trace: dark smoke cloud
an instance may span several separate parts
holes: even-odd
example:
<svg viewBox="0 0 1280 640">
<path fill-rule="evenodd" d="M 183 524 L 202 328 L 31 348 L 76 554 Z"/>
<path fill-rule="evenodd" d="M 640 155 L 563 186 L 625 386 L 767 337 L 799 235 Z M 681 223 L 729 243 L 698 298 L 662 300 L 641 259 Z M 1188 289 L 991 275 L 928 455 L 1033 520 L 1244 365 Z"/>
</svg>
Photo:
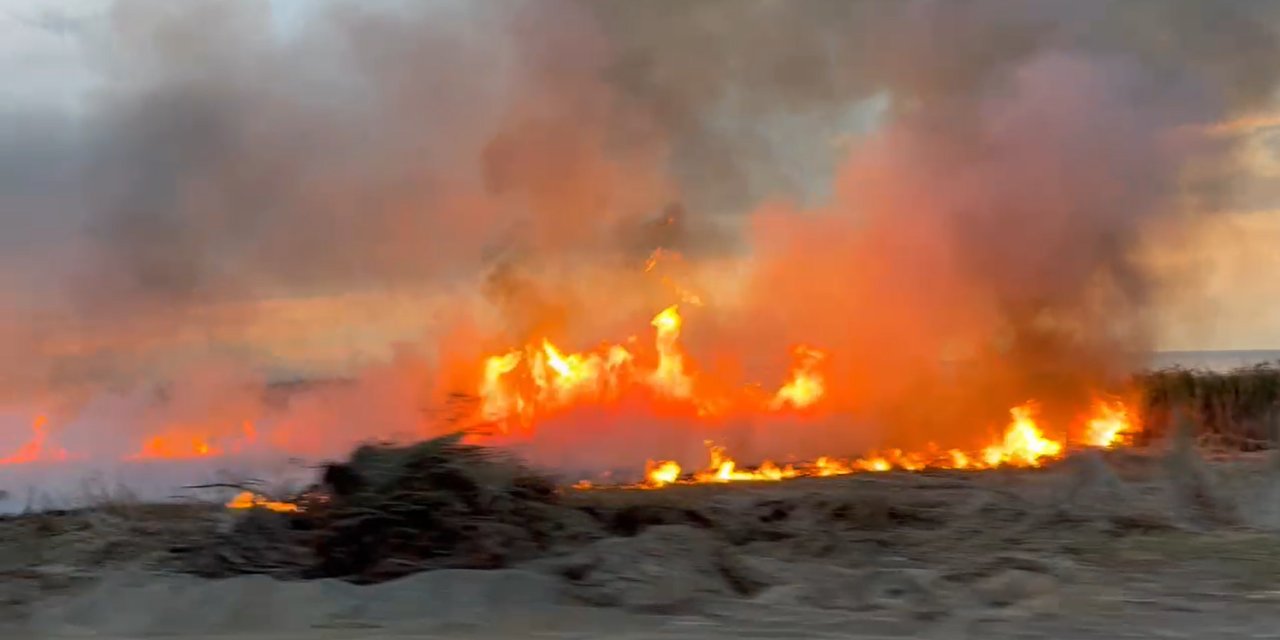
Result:
<svg viewBox="0 0 1280 640">
<path fill-rule="evenodd" d="M 1124 355 L 1145 348 L 1153 277 L 1133 256 L 1149 224 L 1194 203 L 1208 209 L 1228 189 L 1223 175 L 1190 183 L 1184 170 L 1222 158 L 1226 145 L 1174 134 L 1260 106 L 1276 88 L 1276 5 L 1272 2 L 947 0 L 904 2 L 705 0 L 408 3 L 394 11 L 336 1 L 287 39 L 275 32 L 265 3 L 201 2 L 118 2 L 100 29 L 78 26 L 101 81 L 77 118 L 5 113 L 0 125 L 0 246 L 6 247 L 0 292 L 25 309 L 1 326 L 4 386 L 32 391 L 59 381 L 107 380 L 175 366 L 165 353 L 175 344 L 210 351 L 227 335 L 259 318 L 263 300 L 374 289 L 405 295 L 452 287 L 490 298 L 510 335 L 575 332 L 575 322 L 604 326 L 608 315 L 631 316 L 659 294 L 631 274 L 654 247 L 677 249 L 695 261 L 749 249 L 757 259 L 739 322 L 720 317 L 726 340 L 828 343 L 849 398 L 869 398 L 890 413 L 932 378 L 930 363 L 957 342 L 983 355 L 968 397 L 992 389 L 993 404 L 1027 392 L 1031 368 L 1088 381 L 1130 364 Z"/>
<path fill-rule="evenodd" d="M 618 51 L 610 76 L 672 133 L 675 173 L 701 188 L 689 190 L 688 197 L 713 208 L 739 212 L 761 198 L 799 187 L 777 159 L 787 156 L 783 147 L 799 145 L 809 150 L 811 166 L 828 176 L 838 155 L 824 142 L 839 132 L 840 118 L 856 102 L 887 92 L 897 113 L 924 110 L 949 120 L 936 123 L 944 128 L 970 117 L 974 99 L 1006 82 L 1022 63 L 1050 49 L 1087 51 L 1141 64 L 1149 82 L 1182 83 L 1191 75 L 1212 86 L 1204 88 L 1232 108 L 1246 108 L 1270 97 L 1277 73 L 1270 61 L 1277 51 L 1275 22 L 1280 10 L 1266 0 L 1212 3 L 1189 0 L 1090 0 L 1072 3 L 1013 0 L 934 2 L 887 2 L 730 0 L 632 2 L 607 0 L 583 3 L 600 18 Z M 812 122 L 802 136 L 772 139 L 760 125 L 786 126 L 780 115 Z"/>
</svg>

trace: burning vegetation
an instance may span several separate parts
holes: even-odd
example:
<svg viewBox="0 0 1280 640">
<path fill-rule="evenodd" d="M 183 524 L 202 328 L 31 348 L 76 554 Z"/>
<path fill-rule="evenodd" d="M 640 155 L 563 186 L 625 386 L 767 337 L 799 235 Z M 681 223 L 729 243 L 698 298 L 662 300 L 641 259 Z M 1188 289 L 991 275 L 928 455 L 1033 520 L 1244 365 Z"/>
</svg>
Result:
<svg viewBox="0 0 1280 640">
<path fill-rule="evenodd" d="M 1199 280 L 1177 256 L 1189 231 L 1245 204 L 1232 193 L 1241 164 L 1276 165 L 1252 134 L 1273 128 L 1280 45 L 1280 3 L 988 1 L 560 0 L 433 3 L 293 2 L 306 16 L 282 29 L 278 3 L 123 0 L 81 25 L 45 16 L 35 22 L 82 36 L 94 81 L 73 109 L 0 117 L 0 478 L 18 486 L 126 468 L 170 498 L 164 473 L 254 474 L 318 464 L 321 476 L 276 492 L 254 482 L 207 483 L 236 493 L 180 505 L 132 501 L 0 518 L 0 540 L 38 541 L 14 556 L 59 566 L 0 571 L 0 602 L 16 579 L 69 580 L 66 566 L 147 560 L 203 576 L 250 574 L 374 583 L 434 569 L 512 569 L 538 574 L 580 602 L 679 614 L 738 604 L 791 611 L 898 612 L 914 620 L 939 620 L 953 605 L 1001 615 L 1079 602 L 1109 612 L 1096 589 L 1122 573 L 1133 590 L 1155 589 L 1151 559 L 1193 536 L 1280 529 L 1280 460 L 1204 461 L 1197 440 L 1251 450 L 1276 444 L 1280 370 L 1270 365 L 1231 372 L 1145 370 L 1169 319 L 1164 305 L 1197 297 Z"/>
<path fill-rule="evenodd" d="M 467 445 L 500 448 L 585 486 L 660 486 L 875 472 L 1042 467 L 1081 448 L 1116 449 L 1163 432 L 1168 409 L 1193 401 L 1214 430 L 1243 417 L 1217 401 L 1273 403 L 1264 375 L 1246 389 L 1198 387 L 1180 374 L 1132 378 L 1152 349 L 1158 308 L 1173 277 L 1148 255 L 1193 222 L 1222 209 L 1228 178 L 1205 168 L 1229 165 L 1254 112 L 1273 94 L 1275 70 L 1249 61 L 1280 50 L 1259 5 L 1227 7 L 1216 18 L 1239 37 L 1203 38 L 1196 2 L 1124 9 L 1121 2 L 1062 10 L 1057 4 L 817 2 L 804 12 L 763 0 L 689 2 L 669 11 L 634 2 L 556 0 L 487 8 L 470 3 L 389 13 L 321 7 L 293 38 L 275 34 L 263 8 L 210 3 L 186 10 L 122 1 L 92 43 L 107 90 L 87 98 L 80 120 L 41 122 L 64 136 L 53 149 L 26 138 L 0 147 L 0 199 L 49 227 L 14 225 L 59 269 L 33 270 L 25 253 L 0 284 L 21 311 L 0 325 L 5 397 L 26 411 L 6 434 L 0 470 L 79 464 L 176 465 L 262 459 L 333 459 L 366 442 L 414 443 L 462 430 Z M 350 384 L 269 403 L 260 393 L 266 371 L 350 379 Z M 232 501 L 235 508 L 276 504 L 251 492 Z M 43 182 L 7 170 L 45 162 Z M 65 220 L 68 192 L 84 210 Z"/>
<path fill-rule="evenodd" d="M 633 339 L 627 344 L 604 344 L 588 352 L 568 352 L 545 339 L 524 348 L 485 358 L 472 413 L 458 416 L 471 444 L 510 444 L 538 437 L 538 425 L 587 406 L 612 406 L 631 399 L 650 405 L 644 412 L 653 416 L 678 415 L 715 425 L 728 418 L 786 413 L 803 420 L 825 416 L 827 377 L 822 366 L 827 353 L 810 346 L 795 347 L 791 369 L 772 391 L 753 385 L 733 388 L 705 380 L 684 350 L 679 337 L 684 322 L 677 305 L 656 314 L 651 323 L 654 335 L 650 349 Z M 686 472 L 676 460 L 649 460 L 637 485 L 650 488 L 690 482 L 771 481 L 810 476 L 829 476 L 878 471 L 940 469 L 977 470 L 1005 467 L 1035 467 L 1061 457 L 1070 446 L 1109 448 L 1132 440 L 1138 429 L 1124 402 L 1095 399 L 1075 440 L 1061 440 L 1048 436 L 1039 422 L 1038 405 L 1032 400 L 1009 409 L 1011 421 L 985 444 L 971 449 L 943 448 L 932 442 L 919 450 L 887 449 L 856 458 L 842 457 L 835 451 L 806 460 L 764 460 L 748 468 L 733 458 L 725 446 L 706 440 L 709 461 L 703 469 Z M 259 445 L 256 426 L 248 422 L 221 440 L 191 428 L 169 426 L 164 433 L 147 438 L 137 452 L 127 455 L 124 461 L 175 460 L 229 456 L 251 451 Z M 0 462 L 9 465 L 67 460 L 68 453 L 47 441 L 46 421 L 42 416 L 33 424 L 31 440 Z M 260 507 L 278 510 L 298 508 L 246 492 L 233 499 L 227 506 L 238 509 Z M 578 486 L 591 486 L 592 478 L 586 478 Z"/>
</svg>

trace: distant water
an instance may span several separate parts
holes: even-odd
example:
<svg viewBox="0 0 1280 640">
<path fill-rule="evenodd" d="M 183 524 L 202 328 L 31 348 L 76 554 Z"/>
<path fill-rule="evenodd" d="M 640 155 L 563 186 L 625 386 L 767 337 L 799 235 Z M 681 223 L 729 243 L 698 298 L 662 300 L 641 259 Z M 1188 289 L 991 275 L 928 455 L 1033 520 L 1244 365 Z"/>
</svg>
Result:
<svg viewBox="0 0 1280 640">
<path fill-rule="evenodd" d="M 1266 363 L 1280 363 L 1280 350 L 1223 350 L 1221 351 L 1171 351 L 1157 352 L 1152 359 L 1151 366 L 1156 369 L 1176 366 L 1191 369 L 1203 369 L 1223 371 Z"/>
</svg>

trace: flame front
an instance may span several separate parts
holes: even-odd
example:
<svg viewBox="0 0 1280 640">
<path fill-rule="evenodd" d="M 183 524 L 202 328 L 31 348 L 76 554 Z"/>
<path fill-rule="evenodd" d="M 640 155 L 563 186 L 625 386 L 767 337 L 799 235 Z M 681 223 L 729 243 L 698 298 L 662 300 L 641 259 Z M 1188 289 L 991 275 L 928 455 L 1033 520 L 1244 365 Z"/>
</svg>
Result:
<svg viewBox="0 0 1280 640">
<path fill-rule="evenodd" d="M 965 452 L 959 449 L 939 450 L 933 447 L 917 452 L 890 449 L 851 459 L 822 456 L 809 463 L 793 463 L 782 466 L 767 459 L 755 468 L 743 468 L 731 457 L 723 446 L 706 441 L 709 460 L 705 469 L 683 476 L 681 466 L 675 461 L 650 461 L 646 466 L 644 488 L 660 488 L 679 483 L 719 483 L 741 481 L 767 482 L 802 477 L 825 477 L 896 470 L 917 471 L 929 469 L 982 470 L 1004 467 L 1025 468 L 1039 467 L 1062 456 L 1065 450 L 1064 444 L 1045 435 L 1037 422 L 1037 404 L 1028 402 L 1010 409 L 1011 421 L 996 442 L 978 451 Z M 1095 414 L 1088 419 L 1090 430 L 1083 445 L 1101 447 L 1113 446 L 1122 435 L 1132 430 L 1127 408 L 1120 402 L 1099 403 L 1094 406 Z"/>
<path fill-rule="evenodd" d="M 680 343 L 683 320 L 678 305 L 671 305 L 656 315 L 651 322 L 654 331 L 653 350 L 647 354 L 635 352 L 622 344 L 605 344 L 587 352 L 568 352 L 545 338 L 529 346 L 485 359 L 479 390 L 481 420 L 496 424 L 502 433 L 511 433 L 515 427 L 530 427 L 538 418 L 562 409 L 582 404 L 612 402 L 629 391 L 645 391 L 655 398 L 666 402 L 686 405 L 698 416 L 714 415 L 732 407 L 748 410 L 781 411 L 811 407 L 820 402 L 825 395 L 825 382 L 817 367 L 825 356 L 821 351 L 808 347 L 796 348 L 796 363 L 789 378 L 775 394 L 772 401 L 761 407 L 757 392 L 745 386 L 728 396 L 712 394 L 701 389 Z"/>
<path fill-rule="evenodd" d="M 634 397 L 665 406 L 686 408 L 685 414 L 697 419 L 746 418 L 775 414 L 790 414 L 807 419 L 828 408 L 828 352 L 805 344 L 792 349 L 792 365 L 771 394 L 756 385 L 727 386 L 703 379 L 679 342 L 685 321 L 678 305 L 671 305 L 652 317 L 653 339 L 649 349 L 632 337 L 624 344 L 605 343 L 584 351 L 568 351 L 545 338 L 485 359 L 478 385 L 479 401 L 476 416 L 481 423 L 496 425 L 501 433 L 524 437 L 532 435 L 539 421 L 584 404 L 603 404 Z M 1038 405 L 1030 400 L 1009 410 L 1010 421 L 988 445 L 964 449 L 929 446 L 915 450 L 888 448 L 856 457 L 822 456 L 810 461 L 777 462 L 767 459 L 753 466 L 739 463 L 724 446 L 706 440 L 708 460 L 705 465 L 687 471 L 675 460 L 649 460 L 640 486 L 657 489 L 683 483 L 769 482 L 801 477 L 823 477 L 858 473 L 936 469 L 978 470 L 1002 467 L 1039 467 L 1064 455 L 1067 442 L 1047 436 L 1038 420 Z M 258 434 L 253 422 L 244 422 L 238 431 L 195 425 L 170 425 L 145 439 L 125 461 L 207 458 L 242 453 L 259 445 Z M 1106 449 L 1130 442 L 1137 429 L 1124 402 L 1098 399 L 1079 423 L 1084 426 L 1075 444 Z M 70 459 L 65 450 L 49 442 L 48 419 L 38 415 L 32 423 L 30 439 L 0 460 L 0 466 Z M 299 510 L 297 505 L 243 492 L 225 505 L 234 509 L 261 508 L 286 512 Z M 583 480 L 580 489 L 596 486 Z"/>
<path fill-rule="evenodd" d="M 583 403 L 610 402 L 630 388 L 647 389 L 654 400 L 685 402 L 699 417 L 716 416 L 728 409 L 766 413 L 809 410 L 822 405 L 827 395 L 827 380 L 823 370 L 828 353 L 805 344 L 794 348 L 792 369 L 774 393 L 762 397 L 744 386 L 737 395 L 709 395 L 691 369 L 679 341 L 684 321 L 676 304 L 663 310 L 652 319 L 655 345 L 649 357 L 616 344 L 581 353 L 566 352 L 548 340 L 487 359 L 479 388 L 483 418 L 502 425 L 502 432 L 509 432 L 512 423 L 530 427 L 540 416 Z M 825 456 L 808 463 L 793 462 L 784 466 L 767 459 L 751 469 L 740 464 L 721 446 L 708 442 L 709 463 L 702 469 L 688 473 L 674 460 L 651 461 L 646 465 L 642 487 L 658 488 L 674 484 L 744 481 L 773 481 L 804 476 L 831 476 L 862 472 L 937 469 L 977 470 L 1001 467 L 1037 467 L 1063 456 L 1066 442 L 1047 436 L 1038 421 L 1038 404 L 1030 401 L 1010 409 L 1010 421 L 990 444 L 975 449 L 941 448 L 931 445 L 921 450 L 888 449 L 853 458 Z M 1098 401 L 1085 421 L 1087 429 L 1079 444 L 1095 447 L 1110 447 L 1123 442 L 1134 429 L 1123 403 Z"/>
<path fill-rule="evenodd" d="M 259 508 L 284 513 L 298 512 L 302 509 L 297 505 L 289 502 L 273 501 L 249 491 L 243 491 L 231 499 L 225 506 L 230 509 L 248 509 Z"/>
</svg>

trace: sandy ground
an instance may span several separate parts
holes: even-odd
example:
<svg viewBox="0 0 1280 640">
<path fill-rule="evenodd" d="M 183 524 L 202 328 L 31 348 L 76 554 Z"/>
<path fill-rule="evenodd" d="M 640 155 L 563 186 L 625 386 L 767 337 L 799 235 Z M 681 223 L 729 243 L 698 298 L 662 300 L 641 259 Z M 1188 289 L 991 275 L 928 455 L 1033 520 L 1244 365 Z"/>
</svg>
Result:
<svg viewBox="0 0 1280 640">
<path fill-rule="evenodd" d="M 593 513 L 626 514 L 627 526 L 570 552 L 504 570 L 434 570 L 368 587 L 331 580 L 285 582 L 257 574 L 213 581 L 175 572 L 157 560 L 175 536 L 135 512 L 125 525 L 105 515 L 28 516 L 5 521 L 0 529 L 0 582 L 5 609 L 0 628 L 5 637 L 95 637 L 374 638 L 1005 638 L 1280 638 L 1280 535 L 1273 534 L 1277 475 L 1266 459 L 1207 463 L 1154 456 L 1081 456 L 1049 471 L 966 474 L 892 474 L 797 481 L 768 485 L 682 487 L 656 492 L 595 492 L 573 496 Z"/>
</svg>

